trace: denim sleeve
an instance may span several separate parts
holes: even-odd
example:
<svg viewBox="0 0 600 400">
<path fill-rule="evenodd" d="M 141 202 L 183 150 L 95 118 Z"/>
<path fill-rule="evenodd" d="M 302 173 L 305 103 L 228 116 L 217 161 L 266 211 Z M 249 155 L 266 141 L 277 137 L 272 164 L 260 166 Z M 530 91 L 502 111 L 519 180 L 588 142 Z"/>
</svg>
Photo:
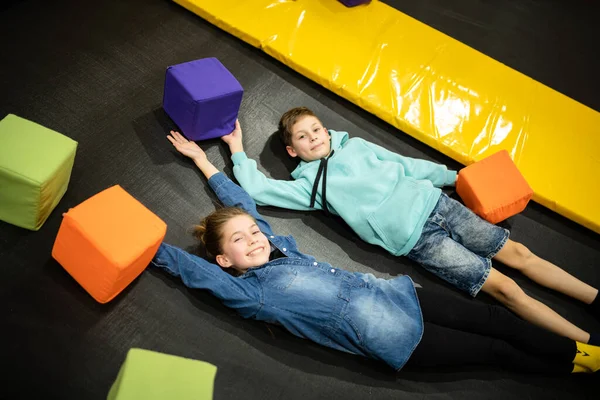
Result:
<svg viewBox="0 0 600 400">
<path fill-rule="evenodd" d="M 154 266 L 165 270 L 175 276 L 180 277 L 186 286 L 195 289 L 203 289 L 208 291 L 223 302 L 226 306 L 237 310 L 245 317 L 253 317 L 260 308 L 261 291 L 257 285 L 249 280 L 234 277 L 225 272 L 218 266 L 203 259 L 174 246 L 162 242 L 151 263 Z"/>
<path fill-rule="evenodd" d="M 238 207 L 243 209 L 255 218 L 260 229 L 265 235 L 274 235 L 271 227 L 267 221 L 257 212 L 256 204 L 247 192 L 228 178 L 225 174 L 219 172 L 211 177 L 208 181 L 210 186 L 224 206 L 233 207 Z"/>
</svg>

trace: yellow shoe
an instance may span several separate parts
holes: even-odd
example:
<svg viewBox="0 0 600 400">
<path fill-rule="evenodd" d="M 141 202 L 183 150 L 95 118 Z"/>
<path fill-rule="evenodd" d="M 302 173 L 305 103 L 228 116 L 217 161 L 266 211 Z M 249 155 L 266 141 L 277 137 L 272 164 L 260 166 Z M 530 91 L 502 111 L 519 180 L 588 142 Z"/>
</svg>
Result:
<svg viewBox="0 0 600 400">
<path fill-rule="evenodd" d="M 590 373 L 593 371 L 589 370 L 589 369 L 577 364 L 574 364 L 573 368 L 572 373 Z"/>
<path fill-rule="evenodd" d="M 573 364 L 575 365 L 589 370 L 589 372 L 595 372 L 600 370 L 600 347 L 590 345 L 579 342 L 576 342 L 577 349 L 575 357 L 573 360 Z M 574 373 L 576 368 L 575 367 L 573 371 Z"/>
</svg>

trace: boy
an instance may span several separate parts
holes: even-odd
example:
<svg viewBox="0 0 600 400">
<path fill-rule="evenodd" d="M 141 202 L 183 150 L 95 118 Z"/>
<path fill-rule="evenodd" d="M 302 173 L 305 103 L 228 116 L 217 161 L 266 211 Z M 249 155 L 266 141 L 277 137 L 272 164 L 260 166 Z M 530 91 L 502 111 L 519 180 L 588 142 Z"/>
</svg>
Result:
<svg viewBox="0 0 600 400">
<path fill-rule="evenodd" d="M 442 193 L 440 187 L 455 184 L 457 173 L 435 163 L 401 156 L 360 138 L 349 139 L 346 132 L 328 131 L 312 111 L 303 106 L 287 111 L 280 120 L 280 132 L 288 154 L 302 160 L 292 173 L 293 181 L 267 179 L 257 168 L 256 162 L 247 158 L 243 150 L 241 129 L 238 122 L 232 133 L 223 137 L 231 151 L 235 175 L 241 186 L 261 205 L 269 205 L 299 210 L 321 209 L 339 216 L 365 241 L 379 245 L 395 255 L 405 255 L 441 278 L 473 296 L 482 290 L 501 302 L 522 318 L 556 333 L 584 343 L 600 344 L 600 335 L 590 334 L 569 322 L 545 305 L 530 297 L 511 279 L 502 274 L 491 266 L 491 258 L 518 270 L 536 282 L 591 305 L 589 310 L 598 318 L 600 314 L 600 302 L 597 289 L 577 279 L 553 264 L 536 256 L 521 244 L 510 240 L 508 231 L 481 219 L 461 204 Z"/>
</svg>

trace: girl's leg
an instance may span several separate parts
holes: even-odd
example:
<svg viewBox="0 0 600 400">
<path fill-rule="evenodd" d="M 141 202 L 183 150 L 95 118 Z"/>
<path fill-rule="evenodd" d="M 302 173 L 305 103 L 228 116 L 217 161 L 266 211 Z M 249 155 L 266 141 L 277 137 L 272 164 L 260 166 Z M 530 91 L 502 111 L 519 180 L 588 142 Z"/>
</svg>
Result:
<svg viewBox="0 0 600 400">
<path fill-rule="evenodd" d="M 567 374 L 573 372 L 573 365 L 569 362 L 555 362 L 523 352 L 502 340 L 440 326 L 429 322 L 425 322 L 423 338 L 407 362 L 407 366 L 428 367 L 469 365 L 497 365 L 510 370 L 525 372 L 555 374 Z"/>
<path fill-rule="evenodd" d="M 531 279 L 541 285 L 560 292 L 583 302 L 590 305 L 596 298 L 598 293 L 597 289 L 581 281 L 555 265 L 541 258 L 534 254 L 526 247 L 520 243 L 508 240 L 505 245 L 496 255 L 494 259 L 510 267 L 518 270 Z"/>
<path fill-rule="evenodd" d="M 441 360 L 436 360 L 446 365 L 469 364 L 473 363 L 502 365 L 507 368 L 535 372 L 595 372 L 600 370 L 600 347 L 580 343 L 552 333 L 520 319 L 501 307 L 466 300 L 452 295 L 444 294 L 419 288 L 418 295 L 426 324 L 424 338 L 417 348 L 414 364 L 423 366 L 435 364 L 435 355 L 440 354 Z M 540 366 L 540 362 L 547 364 L 547 370 Z M 515 362 L 524 364 L 515 366 Z"/>
<path fill-rule="evenodd" d="M 529 296 L 512 280 L 493 268 L 492 268 L 486 281 L 482 287 L 481 290 L 490 295 L 503 304 L 516 314 L 525 320 L 544 328 L 559 335 L 564 336 L 573 340 L 586 343 L 590 340 L 590 334 L 571 323 L 547 306 L 535 299 Z"/>
<path fill-rule="evenodd" d="M 502 307 L 464 299 L 453 295 L 440 293 L 425 289 L 417 289 L 424 320 L 431 323 L 453 329 L 501 339 L 528 353 L 544 356 L 561 363 L 571 363 L 576 353 L 577 347 L 574 341 L 550 332 L 520 319 Z"/>
</svg>

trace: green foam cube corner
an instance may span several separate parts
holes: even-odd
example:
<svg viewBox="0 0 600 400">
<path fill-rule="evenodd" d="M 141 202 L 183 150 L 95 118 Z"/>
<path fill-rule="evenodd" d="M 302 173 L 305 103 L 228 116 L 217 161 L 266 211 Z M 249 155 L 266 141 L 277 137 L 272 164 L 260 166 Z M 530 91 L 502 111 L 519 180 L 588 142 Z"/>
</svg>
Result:
<svg viewBox="0 0 600 400">
<path fill-rule="evenodd" d="M 61 134 L 36 123 L 9 113 L 0 123 L 0 220 L 31 230 L 39 230 L 67 190 L 75 157 L 77 142 Z"/>
<path fill-rule="evenodd" d="M 209 363 L 132 347 L 129 351 L 116 379 L 109 392 L 107 400 L 162 400 L 166 399 L 191 400 L 208 400 L 213 398 L 214 381 L 217 371 L 217 367 Z"/>
</svg>

